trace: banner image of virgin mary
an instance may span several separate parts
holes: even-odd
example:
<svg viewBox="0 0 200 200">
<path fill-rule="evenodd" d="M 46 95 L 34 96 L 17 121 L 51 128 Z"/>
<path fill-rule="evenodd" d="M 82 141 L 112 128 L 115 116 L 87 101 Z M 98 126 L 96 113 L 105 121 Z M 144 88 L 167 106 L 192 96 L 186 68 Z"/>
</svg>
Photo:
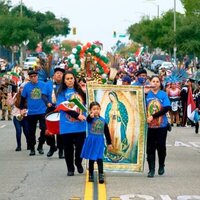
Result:
<svg viewBox="0 0 200 200">
<path fill-rule="evenodd" d="M 144 153 L 146 130 L 146 124 L 145 120 L 146 114 L 145 115 L 144 92 L 141 87 L 125 86 L 106 85 L 94 84 L 87 84 L 88 98 L 88 105 L 93 101 L 97 101 L 101 106 L 101 110 L 100 114 L 105 120 L 108 126 L 110 133 L 113 149 L 108 151 L 105 141 L 104 156 L 103 158 L 105 170 L 136 171 L 142 171 L 144 162 Z"/>
<path fill-rule="evenodd" d="M 113 156 L 116 157 L 116 154 L 120 154 L 120 152 L 126 152 L 129 146 L 128 141 L 126 136 L 127 126 L 129 118 L 128 117 L 128 113 L 126 108 L 124 104 L 120 101 L 119 100 L 117 94 L 113 91 L 112 91 L 108 93 L 110 101 L 106 108 L 105 113 L 105 119 L 109 127 L 113 147 L 113 151 L 112 151 L 114 155 Z M 112 153 L 110 153 L 111 158 L 112 159 Z"/>
</svg>

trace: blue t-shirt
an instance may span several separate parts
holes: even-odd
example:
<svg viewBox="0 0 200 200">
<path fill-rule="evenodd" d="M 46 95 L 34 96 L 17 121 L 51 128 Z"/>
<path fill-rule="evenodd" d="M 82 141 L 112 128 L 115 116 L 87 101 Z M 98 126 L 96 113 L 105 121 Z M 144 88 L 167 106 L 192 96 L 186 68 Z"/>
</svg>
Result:
<svg viewBox="0 0 200 200">
<path fill-rule="evenodd" d="M 42 92 L 42 94 L 46 95 L 48 99 L 48 102 L 52 103 L 52 94 L 53 88 L 57 93 L 59 86 L 60 88 L 60 84 L 57 84 L 52 81 L 52 80 L 50 80 L 45 83 L 45 87 Z"/>
<path fill-rule="evenodd" d="M 151 91 L 148 92 L 146 96 L 146 103 L 147 117 L 148 117 L 156 113 L 162 109 L 164 107 L 170 106 L 170 101 L 168 97 L 167 93 L 161 90 L 155 94 Z M 148 125 L 149 128 L 155 128 L 166 127 L 168 123 L 167 117 L 166 114 L 151 120 L 153 121 L 149 124 Z"/>
<path fill-rule="evenodd" d="M 46 110 L 46 106 L 42 98 L 42 91 L 45 87 L 45 83 L 41 81 L 37 81 L 39 82 L 33 84 L 32 82 L 28 82 L 24 87 L 22 93 L 22 97 L 26 98 L 27 102 L 28 115 L 44 114 Z"/>
<path fill-rule="evenodd" d="M 73 118 L 68 114 L 64 111 L 60 111 L 60 123 L 59 121 L 60 129 L 60 134 L 65 134 L 74 133 L 85 132 L 86 130 L 86 121 L 81 121 L 77 119 Z M 79 98 L 80 101 L 84 104 L 83 100 L 80 95 L 76 92 L 74 88 L 67 88 L 66 90 L 58 94 L 57 98 L 57 102 L 56 104 L 57 106 L 63 102 L 65 101 L 69 101 L 71 99 L 76 98 L 74 97 Z M 76 112 L 84 114 L 84 115 L 87 113 L 82 113 L 83 112 L 79 109 L 77 109 Z"/>
</svg>

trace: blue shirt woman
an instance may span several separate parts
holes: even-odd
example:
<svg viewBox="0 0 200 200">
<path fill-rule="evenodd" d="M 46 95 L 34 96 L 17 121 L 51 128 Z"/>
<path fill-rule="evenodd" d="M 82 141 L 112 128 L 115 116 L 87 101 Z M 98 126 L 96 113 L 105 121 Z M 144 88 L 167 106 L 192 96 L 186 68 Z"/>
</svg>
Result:
<svg viewBox="0 0 200 200">
<path fill-rule="evenodd" d="M 151 88 L 151 90 L 147 93 L 146 98 L 147 121 L 148 125 L 147 142 L 147 159 L 149 167 L 149 170 L 148 177 L 154 177 L 155 171 L 155 163 L 156 149 L 158 153 L 159 167 L 158 172 L 159 176 L 164 174 L 164 170 L 166 153 L 166 147 L 167 129 L 167 125 L 168 123 L 166 113 L 170 110 L 171 106 L 170 105 L 170 101 L 166 93 L 167 92 L 162 91 L 161 88 L 161 82 L 158 76 L 152 76 L 150 80 Z"/>
<path fill-rule="evenodd" d="M 82 149 L 85 137 L 86 137 L 86 121 L 85 113 L 78 108 L 76 106 L 76 109 L 74 110 L 63 111 L 62 109 L 60 112 L 60 133 L 61 135 L 64 148 L 66 162 L 68 171 L 67 175 L 69 176 L 73 176 L 75 170 L 74 165 L 74 161 L 76 166 L 79 173 L 83 173 L 82 160 L 80 156 Z M 70 71 L 66 71 L 63 76 L 62 80 L 57 96 L 57 106 L 64 102 L 68 101 L 75 98 L 79 99 L 79 101 L 83 104 L 85 104 L 86 100 L 86 95 L 82 90 L 76 79 L 75 75 Z M 74 153 L 75 155 L 75 162 L 74 159 Z M 74 151 L 75 148 L 75 153 Z"/>
</svg>

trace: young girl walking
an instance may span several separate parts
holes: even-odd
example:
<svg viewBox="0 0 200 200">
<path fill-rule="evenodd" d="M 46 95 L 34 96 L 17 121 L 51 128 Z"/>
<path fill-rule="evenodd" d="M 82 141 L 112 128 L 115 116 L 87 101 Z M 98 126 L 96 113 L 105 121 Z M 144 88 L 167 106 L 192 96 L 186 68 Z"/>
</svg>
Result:
<svg viewBox="0 0 200 200">
<path fill-rule="evenodd" d="M 90 108 L 90 113 L 87 118 L 88 128 L 88 135 L 84 143 L 84 144 L 81 155 L 82 158 L 89 159 L 89 182 L 94 182 L 94 172 L 93 174 L 94 168 L 94 163 L 96 160 L 98 167 L 99 179 L 99 183 L 104 183 L 103 164 L 103 156 L 105 144 L 104 141 L 104 135 L 105 135 L 107 143 L 108 147 L 107 145 L 108 150 L 112 149 L 111 139 L 109 129 L 107 123 L 106 123 L 104 118 L 100 116 L 100 112 L 101 108 L 99 103 L 97 102 L 92 102 L 90 105 L 89 110 Z"/>
</svg>

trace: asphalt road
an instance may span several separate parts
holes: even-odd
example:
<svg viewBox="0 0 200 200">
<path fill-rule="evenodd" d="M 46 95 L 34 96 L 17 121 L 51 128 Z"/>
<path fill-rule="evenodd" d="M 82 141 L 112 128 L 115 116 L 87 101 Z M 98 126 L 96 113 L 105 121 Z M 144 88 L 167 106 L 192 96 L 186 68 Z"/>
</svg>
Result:
<svg viewBox="0 0 200 200">
<path fill-rule="evenodd" d="M 88 198 L 83 198 L 87 189 L 86 180 L 86 173 L 82 174 L 75 173 L 74 177 L 68 177 L 66 166 L 64 159 L 58 159 L 57 151 L 50 159 L 46 157 L 49 148 L 46 144 L 44 147 L 45 154 L 30 157 L 26 147 L 24 136 L 22 134 L 22 151 L 15 153 L 16 144 L 14 127 L 12 121 L 0 121 L 0 200 L 59 200 L 78 199 L 82 199 L 91 200 Z M 175 200 L 200 199 L 200 134 L 194 134 L 194 128 L 188 127 L 183 128 L 179 127 L 174 127 L 172 131 L 168 134 L 167 145 L 166 173 L 162 176 L 157 175 L 153 178 L 147 178 L 147 164 L 145 161 L 145 171 L 142 173 L 121 173 L 105 172 L 106 180 L 105 189 L 106 187 L 106 199 L 111 200 L 118 199 L 127 200 L 131 199 L 164 200 Z M 91 199 L 98 199 L 96 196 Z"/>
</svg>

